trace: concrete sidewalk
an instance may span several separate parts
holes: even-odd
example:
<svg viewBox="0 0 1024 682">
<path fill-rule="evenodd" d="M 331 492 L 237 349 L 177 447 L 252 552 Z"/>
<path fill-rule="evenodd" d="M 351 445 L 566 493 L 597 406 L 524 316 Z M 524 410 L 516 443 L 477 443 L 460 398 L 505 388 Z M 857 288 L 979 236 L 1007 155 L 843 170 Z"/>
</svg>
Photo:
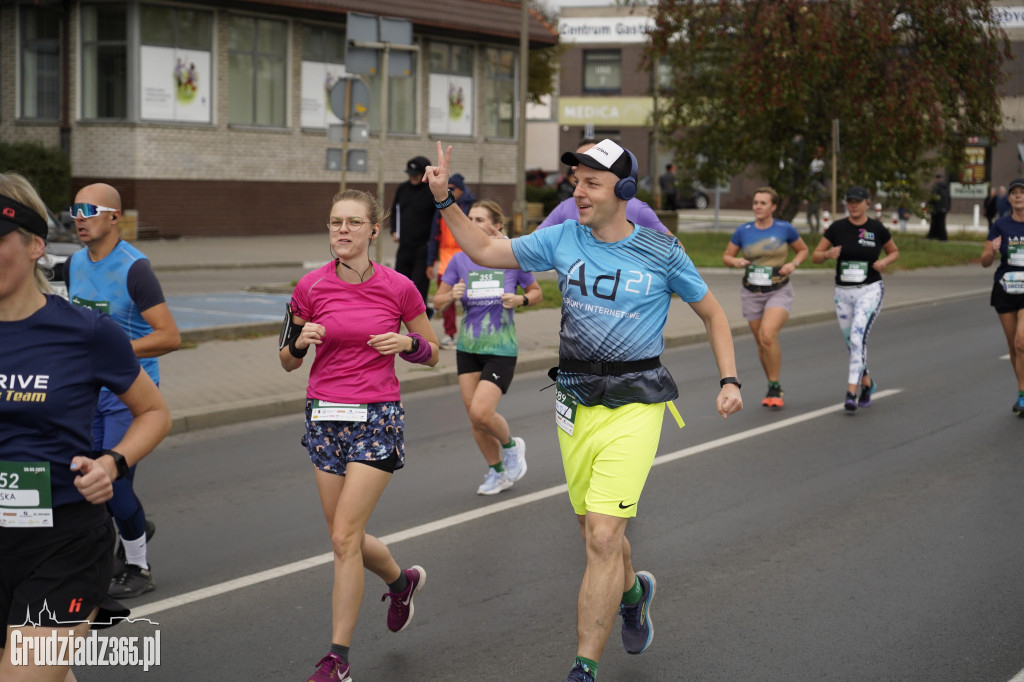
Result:
<svg viewBox="0 0 1024 682">
<path fill-rule="evenodd" d="M 235 340 L 213 340 L 161 357 L 161 389 L 171 407 L 174 433 L 275 416 L 301 413 L 311 358 L 297 372 L 285 373 L 278 363 L 276 329 L 273 335 Z M 138 244 L 158 270 L 275 266 L 300 263 L 314 268 L 325 262 L 326 234 L 296 236 L 192 239 L 145 242 Z M 890 313 L 898 308 L 987 293 L 991 288 L 991 272 L 974 265 L 892 273 L 886 276 L 885 312 Z M 516 321 L 520 350 L 517 371 L 521 373 L 557 365 L 558 332 L 561 312 L 556 309 L 536 309 L 517 312 Z M 833 319 L 833 271 L 798 270 L 793 277 L 797 295 L 789 326 Z M 405 392 L 456 384 L 455 351 L 441 351 L 441 361 L 433 368 L 396 361 L 397 372 Z M 701 273 L 723 306 L 736 335 L 750 333 L 740 311 L 740 271 L 714 267 Z M 704 325 L 685 303 L 674 299 L 665 331 L 667 347 L 700 341 L 705 338 Z M 393 262 L 394 245 L 383 243 L 383 263 Z M 733 226 L 749 218 L 749 213 L 733 212 L 729 219 Z M 441 337 L 441 321 L 435 318 L 434 328 Z M 950 219 L 950 235 L 957 230 Z M 682 211 L 689 218 L 694 212 Z"/>
</svg>

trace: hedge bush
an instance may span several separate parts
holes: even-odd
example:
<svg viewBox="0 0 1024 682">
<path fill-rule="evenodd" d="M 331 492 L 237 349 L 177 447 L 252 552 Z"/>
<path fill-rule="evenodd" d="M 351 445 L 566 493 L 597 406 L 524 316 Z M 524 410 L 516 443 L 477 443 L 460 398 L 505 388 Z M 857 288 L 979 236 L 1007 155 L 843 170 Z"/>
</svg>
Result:
<svg viewBox="0 0 1024 682">
<path fill-rule="evenodd" d="M 45 204 L 56 213 L 70 205 L 71 197 L 71 173 L 69 158 L 57 147 L 46 147 L 39 143 L 0 143 L 0 172 L 16 172 L 26 177 L 38 191 Z"/>
</svg>

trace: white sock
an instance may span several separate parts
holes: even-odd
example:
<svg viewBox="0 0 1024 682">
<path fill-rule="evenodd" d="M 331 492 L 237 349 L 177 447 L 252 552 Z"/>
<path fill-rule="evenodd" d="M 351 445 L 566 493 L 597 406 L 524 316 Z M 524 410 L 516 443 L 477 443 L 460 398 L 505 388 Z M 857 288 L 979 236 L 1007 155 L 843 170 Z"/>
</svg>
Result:
<svg viewBox="0 0 1024 682">
<path fill-rule="evenodd" d="M 137 540 L 128 540 L 121 538 L 125 550 L 126 562 L 133 565 L 140 566 L 148 570 L 149 566 L 147 562 L 147 549 L 145 532 Z"/>
</svg>

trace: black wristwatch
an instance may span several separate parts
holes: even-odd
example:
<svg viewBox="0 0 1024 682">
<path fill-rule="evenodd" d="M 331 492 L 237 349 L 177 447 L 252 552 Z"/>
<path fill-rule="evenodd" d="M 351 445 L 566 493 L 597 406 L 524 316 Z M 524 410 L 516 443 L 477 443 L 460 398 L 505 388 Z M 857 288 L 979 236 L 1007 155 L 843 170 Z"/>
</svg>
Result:
<svg viewBox="0 0 1024 682">
<path fill-rule="evenodd" d="M 449 188 L 447 198 L 440 202 L 434 200 L 434 204 L 437 209 L 443 209 L 455 203 L 455 198 L 452 190 Z"/>
<path fill-rule="evenodd" d="M 720 380 L 720 387 L 723 387 L 727 384 L 733 384 L 737 386 L 737 388 L 742 388 L 741 382 L 735 377 L 725 377 Z"/>
<path fill-rule="evenodd" d="M 408 353 L 412 354 L 418 351 L 420 345 L 419 338 L 415 336 L 410 336 L 412 343 L 412 345 Z"/>
<path fill-rule="evenodd" d="M 109 455 L 114 459 L 117 472 L 116 480 L 124 478 L 128 476 L 130 472 L 130 468 L 122 454 L 112 449 L 104 449 L 101 453 L 101 455 Z"/>
</svg>

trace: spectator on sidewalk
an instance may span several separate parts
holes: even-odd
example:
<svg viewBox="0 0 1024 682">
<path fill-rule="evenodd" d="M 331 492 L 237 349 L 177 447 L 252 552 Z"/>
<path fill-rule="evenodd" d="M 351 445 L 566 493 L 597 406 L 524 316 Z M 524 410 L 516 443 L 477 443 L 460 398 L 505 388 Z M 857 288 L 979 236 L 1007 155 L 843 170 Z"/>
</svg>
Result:
<svg viewBox="0 0 1024 682">
<path fill-rule="evenodd" d="M 80 240 L 88 247 L 74 253 L 65 264 L 68 293 L 71 303 L 107 312 L 128 335 L 142 366 L 158 387 L 160 382 L 158 357 L 179 349 L 181 337 L 151 263 L 141 251 L 121 238 L 119 226 L 122 204 L 119 192 L 109 184 L 97 183 L 81 188 L 71 209 Z M 110 594 L 115 598 L 134 598 L 154 589 L 155 585 L 148 559 L 147 544 L 155 529 L 134 490 L 135 466 L 125 476 L 114 483 L 114 495 L 107 505 L 118 527 L 124 559 L 118 566 L 110 586 Z M 100 394 L 92 431 L 94 450 L 112 448 L 123 439 L 132 421 L 130 409 L 113 392 L 104 389 Z"/>
<path fill-rule="evenodd" d="M 825 196 L 827 188 L 818 178 L 813 178 L 808 186 L 807 193 L 807 199 L 806 220 L 811 233 L 818 233 L 821 229 L 821 204 Z"/>
<path fill-rule="evenodd" d="M 461 251 L 439 211 L 436 210 L 428 243 L 427 276 L 432 281 L 435 277 L 440 286 L 442 277 L 452 257 Z M 451 350 L 456 347 L 457 323 L 456 306 L 450 305 L 445 308 L 442 315 L 444 334 L 440 341 L 440 349 Z M 460 208 L 467 214 L 477 197 L 467 188 L 462 174 L 453 174 L 449 180 L 449 186 Z"/>
<path fill-rule="evenodd" d="M 931 215 L 929 231 L 925 238 L 943 241 L 948 240 L 946 225 L 946 217 L 951 207 L 951 201 L 949 187 L 942 174 L 935 174 L 935 181 L 932 186 L 929 207 Z"/>
<path fill-rule="evenodd" d="M 997 213 L 1000 218 L 1010 215 L 1012 211 L 1007 192 L 1007 188 L 1004 186 L 999 186 L 998 195 L 996 201 Z"/>
<path fill-rule="evenodd" d="M 991 186 L 988 195 L 983 204 L 985 216 L 987 220 L 989 229 L 991 229 L 993 222 L 998 216 L 998 200 L 999 196 L 997 188 L 995 186 Z"/>
<path fill-rule="evenodd" d="M 432 221 L 436 213 L 429 189 L 423 181 L 423 174 L 430 160 L 423 156 L 416 156 L 406 163 L 407 181 L 398 185 L 391 207 L 391 232 L 393 240 L 399 244 L 395 259 L 395 270 L 410 279 L 415 285 L 426 305 L 430 280 L 427 275 L 427 253 Z M 428 318 L 434 311 L 428 309 Z"/>
<path fill-rule="evenodd" d="M 676 168 L 674 164 L 670 163 L 666 165 L 666 171 L 659 178 L 659 184 L 662 194 L 662 205 L 664 210 L 672 211 L 678 209 L 678 191 L 676 185 Z"/>
</svg>

